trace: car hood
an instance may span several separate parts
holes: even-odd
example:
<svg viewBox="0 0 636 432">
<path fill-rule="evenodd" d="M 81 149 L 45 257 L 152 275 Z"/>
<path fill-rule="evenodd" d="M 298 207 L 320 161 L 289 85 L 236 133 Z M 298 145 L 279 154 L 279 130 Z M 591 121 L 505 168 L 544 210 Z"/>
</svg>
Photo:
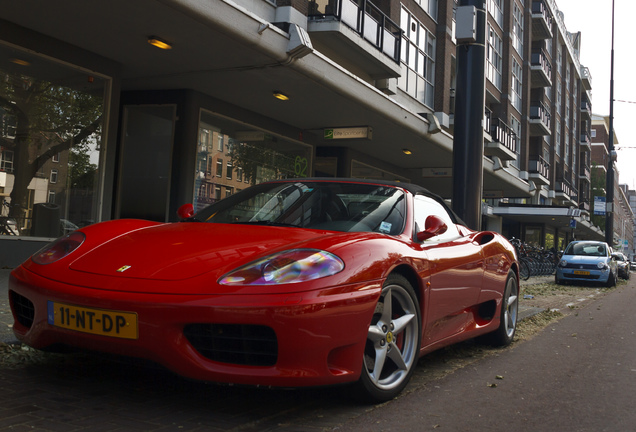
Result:
<svg viewBox="0 0 636 432">
<path fill-rule="evenodd" d="M 602 262 L 607 263 L 609 259 L 608 257 L 583 256 L 576 255 L 566 255 L 561 258 L 566 261 L 571 265 L 584 264 L 597 264 L 598 262 Z"/>
<path fill-rule="evenodd" d="M 70 264 L 70 269 L 80 272 L 119 277 L 169 281 L 182 280 L 198 276 L 214 270 L 217 277 L 242 265 L 279 250 L 284 250 L 296 247 L 308 241 L 327 236 L 334 236 L 333 232 L 319 231 L 284 227 L 259 226 L 231 224 L 196 223 L 192 222 L 155 225 L 132 230 L 102 243 L 84 253 Z M 87 231 L 87 243 L 90 243 L 91 234 Z"/>
</svg>

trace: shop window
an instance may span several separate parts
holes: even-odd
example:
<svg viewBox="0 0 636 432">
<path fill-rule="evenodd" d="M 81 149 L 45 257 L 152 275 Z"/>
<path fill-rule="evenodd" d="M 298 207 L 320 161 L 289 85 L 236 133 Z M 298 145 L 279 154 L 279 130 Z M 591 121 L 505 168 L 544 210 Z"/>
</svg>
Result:
<svg viewBox="0 0 636 432">
<path fill-rule="evenodd" d="M 196 195 L 201 184 L 210 181 L 195 175 L 194 206 L 196 211 L 215 201 L 226 197 L 240 190 L 247 184 L 253 185 L 265 181 L 278 179 L 311 176 L 313 148 L 308 145 L 273 133 L 250 127 L 244 123 L 231 120 L 224 116 L 218 116 L 201 109 L 199 124 L 199 134 L 204 130 L 213 131 L 213 141 L 217 145 L 208 147 L 205 156 L 208 160 L 216 160 L 215 178 L 207 196 Z"/>
<path fill-rule="evenodd" d="M 49 218 L 68 220 L 78 225 L 99 220 L 101 200 L 99 196 L 102 169 L 98 170 L 105 147 L 102 141 L 102 126 L 105 120 L 104 99 L 110 88 L 110 80 L 95 73 L 42 57 L 31 51 L 23 51 L 13 46 L 0 45 L 0 57 L 17 59 L 29 63 L 29 67 L 16 66 L 17 62 L 7 66 L 0 66 L 0 98 L 5 102 L 0 110 L 0 122 L 2 137 L 0 168 L 7 176 L 3 199 L 5 203 L 2 215 L 15 219 L 21 236 L 29 236 L 38 229 L 33 225 L 56 226 Z M 39 214 L 37 222 L 33 220 L 34 206 L 53 201 L 60 207 L 55 212 Z M 55 230 L 44 234 L 56 238 L 60 233 Z M 50 185 L 56 185 L 54 190 L 49 189 Z"/>
</svg>

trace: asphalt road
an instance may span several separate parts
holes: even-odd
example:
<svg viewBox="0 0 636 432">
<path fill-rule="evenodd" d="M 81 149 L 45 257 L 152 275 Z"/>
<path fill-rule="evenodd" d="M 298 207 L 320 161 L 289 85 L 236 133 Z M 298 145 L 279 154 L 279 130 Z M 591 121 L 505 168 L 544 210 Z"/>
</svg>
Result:
<svg viewBox="0 0 636 432">
<path fill-rule="evenodd" d="M 566 431 L 571 432 L 636 431 L 636 411 L 633 404 L 636 390 L 636 315 L 633 310 L 636 303 L 636 280 L 633 276 L 629 284 L 591 303 L 577 313 L 570 315 L 551 325 L 530 340 L 482 360 L 421 388 L 386 407 L 379 407 L 349 422 L 337 431 L 401 431 L 405 430 L 480 431 Z"/>
</svg>

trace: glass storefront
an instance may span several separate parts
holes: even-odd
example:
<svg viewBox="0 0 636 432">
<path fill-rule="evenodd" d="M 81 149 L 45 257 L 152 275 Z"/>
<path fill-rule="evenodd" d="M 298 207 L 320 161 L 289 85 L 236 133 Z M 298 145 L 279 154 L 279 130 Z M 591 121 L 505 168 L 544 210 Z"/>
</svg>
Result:
<svg viewBox="0 0 636 432">
<path fill-rule="evenodd" d="M 199 120 L 199 131 L 195 173 L 194 206 L 195 212 L 220 199 L 227 197 L 249 186 L 269 180 L 311 176 L 312 158 L 313 148 L 309 145 L 287 139 L 272 133 L 257 129 L 202 109 Z"/>
<path fill-rule="evenodd" d="M 0 43 L 0 201 L 2 205 L 0 216 L 0 235 L 46 237 L 56 237 L 98 220 L 99 211 L 100 171 L 102 151 L 102 129 L 104 124 L 105 96 L 110 86 L 109 80 L 94 73 L 50 60 L 33 53 Z"/>
</svg>

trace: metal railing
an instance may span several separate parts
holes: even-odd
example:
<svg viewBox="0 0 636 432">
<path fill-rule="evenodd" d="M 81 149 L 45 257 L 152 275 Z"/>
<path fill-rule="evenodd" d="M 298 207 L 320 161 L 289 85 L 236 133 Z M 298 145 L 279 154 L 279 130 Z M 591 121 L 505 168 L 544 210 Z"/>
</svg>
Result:
<svg viewBox="0 0 636 432">
<path fill-rule="evenodd" d="M 331 0 L 327 2 L 312 0 L 309 7 L 309 18 L 314 20 L 323 18 L 332 17 L 347 25 L 385 54 L 398 64 L 400 60 L 401 46 L 403 32 L 399 25 L 393 21 L 376 6 L 368 0 L 353 1 L 349 0 Z"/>
</svg>

